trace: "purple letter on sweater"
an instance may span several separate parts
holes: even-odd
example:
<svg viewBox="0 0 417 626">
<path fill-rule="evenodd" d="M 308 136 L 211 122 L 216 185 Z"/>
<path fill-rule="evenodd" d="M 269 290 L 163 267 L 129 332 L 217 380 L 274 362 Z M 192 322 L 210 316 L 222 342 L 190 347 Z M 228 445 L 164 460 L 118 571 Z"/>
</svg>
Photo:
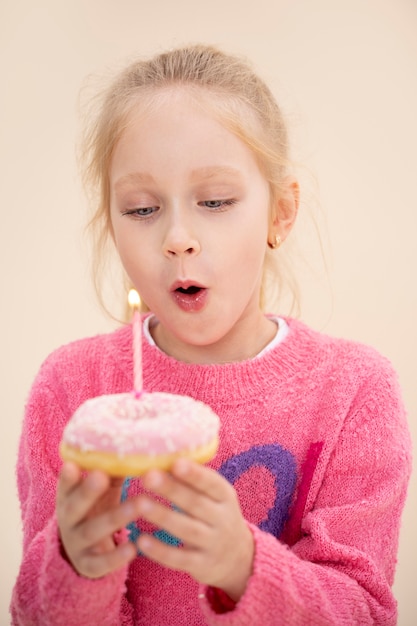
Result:
<svg viewBox="0 0 417 626">
<path fill-rule="evenodd" d="M 267 517 L 259 525 L 260 529 L 270 533 L 277 537 L 281 535 L 288 513 L 296 483 L 296 463 L 291 453 L 277 444 L 255 446 L 246 451 L 240 453 L 225 461 L 219 469 L 219 473 L 233 485 L 244 473 L 255 467 L 261 467 L 266 469 L 273 475 L 275 490 L 275 500 L 268 513 Z M 163 530 L 158 530 L 153 533 L 155 537 L 168 544 L 176 546 L 180 545 L 180 541 Z M 128 527 L 130 540 L 134 542 L 142 532 L 133 521 Z M 131 479 L 127 478 L 124 483 L 122 493 L 122 501 L 126 500 Z"/>
<path fill-rule="evenodd" d="M 232 485 L 247 471 L 254 467 L 264 467 L 271 473 L 274 479 L 276 494 L 275 500 L 268 513 L 267 519 L 263 520 L 259 525 L 260 529 L 279 537 L 283 529 L 288 513 L 296 483 L 296 464 L 292 454 L 277 444 L 255 446 L 238 454 L 224 462 L 218 472 L 223 475 Z"/>
</svg>

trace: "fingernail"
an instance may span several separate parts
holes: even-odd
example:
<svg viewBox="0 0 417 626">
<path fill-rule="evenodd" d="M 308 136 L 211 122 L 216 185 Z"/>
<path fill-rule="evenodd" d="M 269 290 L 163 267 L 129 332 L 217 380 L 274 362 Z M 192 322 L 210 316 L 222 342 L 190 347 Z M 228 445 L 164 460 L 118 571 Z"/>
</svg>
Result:
<svg viewBox="0 0 417 626">
<path fill-rule="evenodd" d="M 143 550 L 145 551 L 151 547 L 151 542 L 150 538 L 145 535 L 143 535 L 139 538 L 138 543 L 138 547 Z"/>
<path fill-rule="evenodd" d="M 94 489 L 102 489 L 103 485 L 103 479 L 102 475 L 94 471 L 90 473 L 89 478 L 89 482 L 90 486 Z"/>
<path fill-rule="evenodd" d="M 133 505 L 129 502 L 124 505 L 124 510 L 127 517 L 132 518 L 135 516 L 135 510 Z"/>
<path fill-rule="evenodd" d="M 150 511 L 152 507 L 152 503 L 147 499 L 141 499 L 138 504 L 139 513 L 146 513 Z"/>
<path fill-rule="evenodd" d="M 174 469 L 176 474 L 179 475 L 185 475 L 189 470 L 190 465 L 188 460 L 183 458 L 184 459 L 178 459 L 175 464 Z"/>
<path fill-rule="evenodd" d="M 145 483 L 146 481 L 146 486 L 151 489 L 159 487 L 162 483 L 162 476 L 159 472 L 155 471 L 151 471 L 147 474 L 146 478 Z"/>
<path fill-rule="evenodd" d="M 63 476 L 67 479 L 70 479 L 75 475 L 76 471 L 76 465 L 71 462 L 67 461 L 63 463 L 61 472 Z"/>
<path fill-rule="evenodd" d="M 132 550 L 132 545 L 129 543 L 127 543 L 122 545 L 119 549 L 123 558 L 130 559 L 132 559 L 135 555 L 136 557 L 136 550 Z"/>
</svg>

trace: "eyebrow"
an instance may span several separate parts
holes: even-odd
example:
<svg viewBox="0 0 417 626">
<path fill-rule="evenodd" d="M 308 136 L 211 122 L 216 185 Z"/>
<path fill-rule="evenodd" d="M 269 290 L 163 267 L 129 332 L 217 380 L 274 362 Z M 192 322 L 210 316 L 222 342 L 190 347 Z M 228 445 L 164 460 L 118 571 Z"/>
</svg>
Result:
<svg viewBox="0 0 417 626">
<path fill-rule="evenodd" d="M 242 178 L 241 174 L 238 169 L 231 166 L 209 166 L 192 170 L 190 177 L 192 181 L 197 179 L 202 180 L 208 180 L 214 178 L 221 177 Z M 149 173 L 143 172 L 132 172 L 123 176 L 116 181 L 115 186 L 116 189 L 123 187 L 126 185 L 138 183 L 152 183 L 156 181 Z"/>
<path fill-rule="evenodd" d="M 133 172 L 125 175 L 119 178 L 115 183 L 115 188 L 117 189 L 122 187 L 126 185 L 137 183 L 150 183 L 154 182 L 154 178 L 149 174 L 141 172 Z"/>
<path fill-rule="evenodd" d="M 241 174 L 238 169 L 231 166 L 209 166 L 192 170 L 191 175 L 191 179 L 207 179 L 224 176 L 228 177 L 241 178 Z"/>
</svg>

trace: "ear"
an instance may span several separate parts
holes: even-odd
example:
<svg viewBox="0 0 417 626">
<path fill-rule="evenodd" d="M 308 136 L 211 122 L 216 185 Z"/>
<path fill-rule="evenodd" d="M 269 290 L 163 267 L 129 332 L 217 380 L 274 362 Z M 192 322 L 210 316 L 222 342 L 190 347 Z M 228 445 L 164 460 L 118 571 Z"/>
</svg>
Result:
<svg viewBox="0 0 417 626">
<path fill-rule="evenodd" d="M 294 224 L 298 212 L 300 191 L 298 181 L 293 177 L 289 176 L 283 181 L 280 192 L 271 209 L 270 223 L 268 233 L 268 241 L 274 241 L 278 235 L 282 243 L 286 239 Z"/>
</svg>

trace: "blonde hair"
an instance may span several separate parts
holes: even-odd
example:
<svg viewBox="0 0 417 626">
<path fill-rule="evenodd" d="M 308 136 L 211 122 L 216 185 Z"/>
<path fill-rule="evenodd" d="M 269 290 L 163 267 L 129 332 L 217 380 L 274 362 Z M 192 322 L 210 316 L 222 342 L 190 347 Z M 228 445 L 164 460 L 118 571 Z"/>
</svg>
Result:
<svg viewBox="0 0 417 626">
<path fill-rule="evenodd" d="M 102 295 L 102 282 L 107 249 L 112 236 L 109 206 L 109 168 L 115 146 L 129 123 L 131 111 L 139 105 L 146 107 L 151 106 L 154 96 L 169 88 L 177 87 L 186 88 L 197 101 L 219 119 L 222 124 L 237 136 L 252 150 L 270 186 L 271 204 L 279 196 L 283 179 L 290 166 L 287 132 L 282 113 L 269 88 L 254 72 L 248 62 L 207 45 L 193 45 L 172 50 L 159 54 L 148 60 L 134 61 L 118 75 L 114 81 L 91 102 L 91 115 L 87 115 L 81 149 L 81 159 L 84 185 L 95 209 L 89 225 L 94 237 L 93 258 L 93 276 L 97 294 L 102 305 L 106 309 Z M 267 249 L 265 259 L 261 298 L 262 309 L 269 304 L 268 296 L 282 296 L 283 291 L 289 292 L 292 306 L 298 304 L 298 288 L 281 251 L 277 254 Z"/>
</svg>

